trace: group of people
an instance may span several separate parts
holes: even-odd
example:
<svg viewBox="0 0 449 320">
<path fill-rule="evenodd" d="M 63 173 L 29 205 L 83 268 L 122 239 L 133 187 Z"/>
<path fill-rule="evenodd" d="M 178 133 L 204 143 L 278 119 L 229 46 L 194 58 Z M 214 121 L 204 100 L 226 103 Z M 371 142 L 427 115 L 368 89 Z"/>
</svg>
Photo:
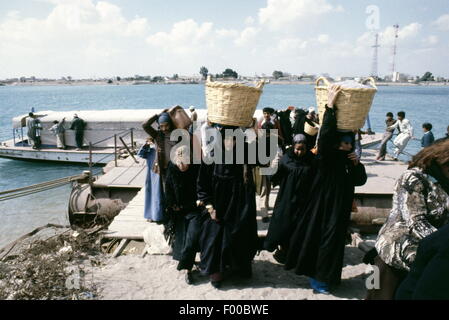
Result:
<svg viewBox="0 0 449 320">
<path fill-rule="evenodd" d="M 394 146 L 393 155 L 393 160 L 398 161 L 399 154 L 403 153 L 409 141 L 414 138 L 413 132 L 413 128 L 409 120 L 405 118 L 405 111 L 401 111 L 397 113 L 397 119 L 394 119 L 394 116 L 392 112 L 388 112 L 385 119 L 386 129 L 376 159 L 380 161 L 384 161 L 387 153 L 387 143 L 392 140 L 392 138 L 396 130 L 399 132 L 396 137 L 392 142 Z M 431 123 L 426 122 L 422 124 L 423 135 L 421 139 L 421 147 L 424 148 L 433 144 L 435 140 L 432 130 L 433 127 Z M 445 136 L 449 136 L 449 126 L 448 131 Z"/>
<path fill-rule="evenodd" d="M 43 129 L 41 121 L 38 116 L 31 112 L 30 112 L 26 122 L 28 133 L 27 132 L 29 145 L 31 145 L 33 149 L 40 149 L 42 145 L 41 135 Z M 83 147 L 84 130 L 86 126 L 86 122 L 82 119 L 75 113 L 70 126 L 70 130 L 74 130 L 75 134 L 75 138 L 77 149 L 77 151 L 81 150 Z M 53 126 L 49 129 L 54 135 L 56 139 L 56 145 L 58 149 L 67 149 L 65 141 L 65 134 L 66 128 L 65 117 L 61 121 L 55 120 L 53 122 Z"/>
<path fill-rule="evenodd" d="M 225 130 L 238 128 L 207 122 L 202 125 L 201 132 L 212 129 L 212 134 L 202 136 L 201 155 L 195 155 L 188 146 L 174 147 L 176 142 L 170 141 L 170 133 L 174 128 L 169 116 L 166 112 L 154 116 L 144 123 L 143 128 L 151 137 L 138 153 L 149 162 L 146 186 L 145 215 L 148 220 L 164 224 L 165 235 L 173 247 L 173 258 L 179 261 L 178 270 L 184 272 L 187 284 L 195 281 L 192 275 L 196 252 L 200 253 L 199 270 L 210 277 L 211 284 L 218 288 L 230 274 L 242 278 L 252 277 L 252 261 L 257 251 L 266 250 L 274 253 L 275 259 L 300 275 L 309 276 L 311 287 L 317 292 L 326 294 L 340 284 L 346 235 L 353 203 L 355 185 L 363 185 L 367 179 L 364 166 L 354 152 L 356 135 L 352 131 L 338 132 L 334 102 L 341 88 L 336 86 L 331 89 L 319 134 L 306 133 L 304 127 L 307 122 L 313 128 L 317 117 L 311 112 L 295 112 L 296 118 L 292 126 L 290 120 L 291 109 L 279 113 L 275 119 L 273 109 L 264 108 L 264 118 L 254 125 L 263 129 L 278 128 L 279 135 L 257 135 L 252 143 L 258 143 L 258 139 L 277 139 L 283 156 L 278 155 L 277 171 L 270 177 L 270 184 L 279 185 L 279 190 L 266 239 L 259 239 L 257 231 L 255 167 L 270 167 L 274 159 L 269 163 L 249 164 L 248 155 L 251 148 L 249 141 L 245 143 L 243 163 L 237 162 L 236 138 L 223 136 Z M 230 163 L 225 161 L 211 162 L 205 160 L 212 157 L 217 146 L 224 150 L 233 150 L 234 161 Z M 201 158 L 200 165 L 191 159 L 196 156 Z"/>
</svg>

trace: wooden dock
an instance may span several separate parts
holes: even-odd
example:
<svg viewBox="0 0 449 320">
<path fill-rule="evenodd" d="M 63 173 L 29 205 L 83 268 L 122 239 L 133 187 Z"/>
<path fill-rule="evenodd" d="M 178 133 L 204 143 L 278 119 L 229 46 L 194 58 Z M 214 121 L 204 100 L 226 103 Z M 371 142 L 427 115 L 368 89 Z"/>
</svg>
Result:
<svg viewBox="0 0 449 320">
<path fill-rule="evenodd" d="M 121 211 L 119 215 L 114 218 L 114 220 L 108 228 L 108 230 L 104 234 L 107 238 L 139 240 L 143 240 L 143 232 L 150 224 L 144 217 L 145 188 L 142 188 L 137 194 L 131 201 L 124 210 Z"/>
<path fill-rule="evenodd" d="M 143 188 L 145 184 L 147 168 L 146 161 L 143 159 L 135 159 L 139 162 L 136 164 L 130 156 L 126 160 L 122 160 L 118 162 L 120 164 L 116 167 L 111 165 L 106 170 L 107 172 L 103 175 L 94 183 L 94 187 L 122 188 Z"/>
</svg>

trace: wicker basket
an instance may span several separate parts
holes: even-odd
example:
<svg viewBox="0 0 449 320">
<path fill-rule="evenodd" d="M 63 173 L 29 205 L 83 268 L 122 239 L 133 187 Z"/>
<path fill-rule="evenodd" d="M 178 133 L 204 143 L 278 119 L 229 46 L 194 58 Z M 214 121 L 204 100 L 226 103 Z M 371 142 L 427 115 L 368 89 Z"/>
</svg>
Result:
<svg viewBox="0 0 449 320">
<path fill-rule="evenodd" d="M 343 88 L 335 101 L 337 122 L 337 128 L 341 130 L 356 130 L 363 127 L 367 116 L 370 110 L 377 89 L 374 78 L 370 77 L 362 81 L 364 83 L 369 81 L 372 87 L 373 88 Z M 316 80 L 316 85 L 315 89 L 316 97 L 319 113 L 320 122 L 322 122 L 325 110 L 325 106 L 328 102 L 328 89 L 331 85 L 327 79 L 323 77 L 321 77 Z M 325 85 L 320 87 L 319 83 L 323 81 Z"/>
<path fill-rule="evenodd" d="M 212 82 L 209 76 L 206 85 L 206 103 L 208 111 L 208 118 L 210 122 L 231 126 L 245 127 L 250 126 L 253 120 L 253 116 L 259 100 L 264 85 L 264 81 L 258 82 L 256 86 L 252 87 L 238 83 L 234 83 Z"/>
<path fill-rule="evenodd" d="M 319 130 L 319 125 L 316 123 L 314 123 L 314 126 L 311 126 L 306 120 L 304 127 L 304 132 L 307 134 L 311 136 L 316 136 Z"/>
</svg>

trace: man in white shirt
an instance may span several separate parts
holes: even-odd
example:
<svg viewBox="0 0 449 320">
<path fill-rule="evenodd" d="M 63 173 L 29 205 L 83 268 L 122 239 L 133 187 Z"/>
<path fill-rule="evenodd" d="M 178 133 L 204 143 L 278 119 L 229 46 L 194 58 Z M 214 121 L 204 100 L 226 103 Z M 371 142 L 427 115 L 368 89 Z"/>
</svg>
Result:
<svg viewBox="0 0 449 320">
<path fill-rule="evenodd" d="M 413 136 L 413 128 L 411 125 L 409 120 L 405 118 L 405 112 L 401 111 L 397 113 L 398 119 L 395 124 L 389 127 L 389 129 L 394 129 L 398 128 L 400 132 L 393 142 L 395 146 L 394 153 L 394 160 L 397 161 L 400 153 L 402 153 L 409 141 Z"/>
</svg>

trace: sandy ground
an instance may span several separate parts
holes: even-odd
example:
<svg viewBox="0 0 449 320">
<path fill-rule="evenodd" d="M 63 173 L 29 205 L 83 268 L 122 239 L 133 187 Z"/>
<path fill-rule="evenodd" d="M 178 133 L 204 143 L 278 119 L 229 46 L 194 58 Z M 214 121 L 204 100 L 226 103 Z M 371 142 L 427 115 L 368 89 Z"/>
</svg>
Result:
<svg viewBox="0 0 449 320">
<path fill-rule="evenodd" d="M 360 249 L 350 245 L 346 246 L 341 286 L 331 295 L 315 295 L 309 285 L 307 277 L 297 275 L 292 271 L 287 271 L 272 257 L 272 253 L 264 251 L 254 258 L 252 279 L 243 280 L 236 278 L 230 278 L 224 282 L 221 289 L 215 289 L 210 283 L 208 277 L 201 275 L 198 271 L 194 271 L 195 285 L 187 285 L 183 275 L 176 268 L 177 262 L 173 260 L 171 255 L 146 255 L 143 259 L 139 254 L 143 248 L 137 248 L 135 243 L 118 258 L 109 258 L 102 267 L 95 267 L 87 277 L 94 282 L 100 293 L 100 299 L 138 299 L 161 300 L 241 300 L 286 300 L 363 299 L 365 295 L 365 280 L 369 273 L 369 267 L 361 262 L 364 254 Z M 150 240 L 155 244 L 155 252 L 167 252 L 162 249 L 166 244 L 160 230 L 154 224 L 150 224 L 150 232 L 155 238 Z M 266 233 L 269 224 L 261 223 L 260 201 L 257 195 L 256 200 L 258 211 L 258 229 L 262 234 Z M 272 211 L 278 190 L 276 187 L 270 194 L 270 212 Z M 373 242 L 368 236 L 367 243 Z"/>
<path fill-rule="evenodd" d="M 183 274 L 176 270 L 176 263 L 170 255 L 148 255 L 143 258 L 139 255 L 131 254 L 108 259 L 105 266 L 92 269 L 92 273 L 87 276 L 100 290 L 101 299 L 128 299 L 173 300 L 208 300 L 212 299 L 223 300 L 266 300 L 316 300 L 363 299 L 365 295 L 365 280 L 369 270 L 365 264 L 361 263 L 363 252 L 354 247 L 346 246 L 344 266 L 341 286 L 331 295 L 313 294 L 306 277 L 296 275 L 291 271 L 287 271 L 274 260 L 271 253 L 264 251 L 257 255 L 253 263 L 253 278 L 248 280 L 232 278 L 224 282 L 221 289 L 216 289 L 209 283 L 208 278 L 195 271 L 194 276 L 196 281 L 194 285 L 186 285 Z"/>
</svg>

